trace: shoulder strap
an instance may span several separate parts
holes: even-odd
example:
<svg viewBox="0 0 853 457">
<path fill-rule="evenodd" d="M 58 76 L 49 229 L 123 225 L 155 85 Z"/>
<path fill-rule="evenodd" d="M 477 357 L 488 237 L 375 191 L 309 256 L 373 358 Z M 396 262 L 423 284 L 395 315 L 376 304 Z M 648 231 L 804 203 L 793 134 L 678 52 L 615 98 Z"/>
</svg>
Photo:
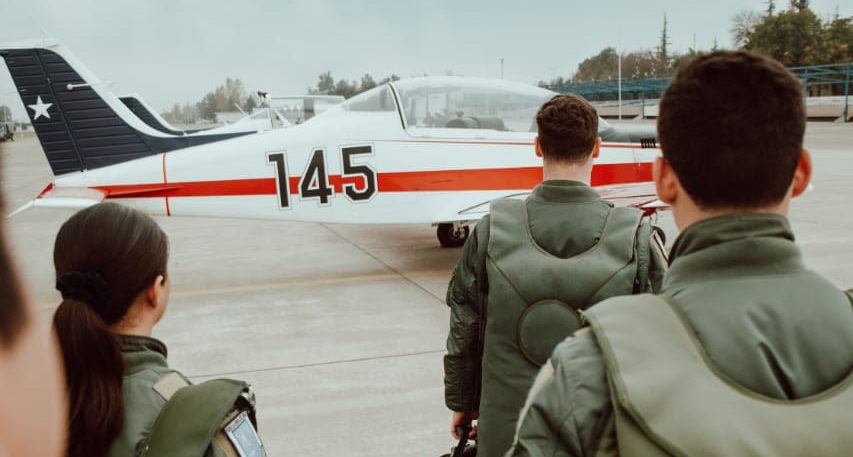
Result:
<svg viewBox="0 0 853 457">
<path fill-rule="evenodd" d="M 651 237 L 653 232 L 652 227 L 647 218 L 640 221 L 637 231 L 636 256 L 637 254 L 637 273 L 636 278 L 635 293 L 645 290 L 645 286 L 649 279 L 649 270 L 651 262 L 650 255 L 650 251 Z"/>
<path fill-rule="evenodd" d="M 147 438 L 141 442 L 136 454 L 141 457 L 199 457 L 203 456 L 226 417 L 240 401 L 242 395 L 250 389 L 245 382 L 227 379 L 216 379 L 199 384 L 182 387 L 174 393 L 164 406 L 157 418 Z M 254 422 L 254 413 L 250 417 Z"/>
</svg>

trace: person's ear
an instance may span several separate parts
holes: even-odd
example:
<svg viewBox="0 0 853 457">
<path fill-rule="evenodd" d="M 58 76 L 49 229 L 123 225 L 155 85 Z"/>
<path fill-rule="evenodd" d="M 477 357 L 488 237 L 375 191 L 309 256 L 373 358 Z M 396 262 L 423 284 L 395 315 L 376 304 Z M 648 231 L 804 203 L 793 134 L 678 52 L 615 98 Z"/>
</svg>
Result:
<svg viewBox="0 0 853 457">
<path fill-rule="evenodd" d="M 658 197 L 661 201 L 667 204 L 671 204 L 676 200 L 678 193 L 678 179 L 670 165 L 664 157 L 658 157 L 653 164 L 653 180 L 654 180 Z"/>
<path fill-rule="evenodd" d="M 544 157 L 543 156 L 541 149 L 540 140 L 539 136 L 536 136 L 534 140 L 535 152 L 536 156 L 540 158 Z"/>
<path fill-rule="evenodd" d="M 165 297 L 163 295 L 165 292 L 164 288 L 166 279 L 163 275 L 158 275 L 145 290 L 145 303 L 152 308 L 158 307 Z"/>
<path fill-rule="evenodd" d="M 597 136 L 595 142 L 592 153 L 592 158 L 595 159 L 599 157 L 600 155 L 600 149 L 602 141 L 600 136 Z"/>
<path fill-rule="evenodd" d="M 812 177 L 812 164 L 810 154 L 806 148 L 801 151 L 800 159 L 795 170 L 791 185 L 792 196 L 797 197 L 807 190 Z"/>
</svg>

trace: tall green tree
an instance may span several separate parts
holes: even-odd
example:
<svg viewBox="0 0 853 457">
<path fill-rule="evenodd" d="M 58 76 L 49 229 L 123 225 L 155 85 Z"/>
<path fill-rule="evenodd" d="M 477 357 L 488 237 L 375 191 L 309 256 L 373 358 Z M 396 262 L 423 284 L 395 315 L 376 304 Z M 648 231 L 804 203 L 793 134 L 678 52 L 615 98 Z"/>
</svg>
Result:
<svg viewBox="0 0 853 457">
<path fill-rule="evenodd" d="M 316 87 L 308 87 L 308 94 L 335 95 L 339 95 L 348 98 L 386 83 L 390 81 L 396 81 L 400 79 L 398 76 L 393 74 L 388 77 L 384 78 L 377 83 L 373 77 L 369 74 L 364 74 L 359 82 L 342 79 L 336 82 L 329 71 L 319 74 Z"/>
<path fill-rule="evenodd" d="M 787 66 L 794 66 L 811 65 L 824 62 L 818 62 L 818 50 L 823 46 L 821 42 L 822 34 L 822 25 L 820 19 L 809 9 L 790 9 L 772 16 L 767 17 L 755 27 L 752 33 L 748 35 L 743 48 L 763 53 L 778 60 Z"/>
<path fill-rule="evenodd" d="M 242 109 L 248 113 L 251 113 L 258 105 L 257 101 L 255 97 L 251 95 L 249 95 L 245 100 L 242 105 Z"/>
<path fill-rule="evenodd" d="M 847 62 L 853 60 L 853 26 L 850 18 L 835 17 L 832 21 L 822 22 L 808 6 L 808 1 L 791 2 L 790 8 L 772 16 L 765 16 L 756 24 L 751 33 L 747 33 L 740 47 L 766 54 L 778 60 L 787 66 L 798 66 Z"/>
<path fill-rule="evenodd" d="M 607 47 L 596 55 L 586 59 L 579 64 L 572 80 L 576 82 L 583 81 L 597 81 L 613 79 L 618 71 L 618 56 L 614 47 Z"/>
</svg>

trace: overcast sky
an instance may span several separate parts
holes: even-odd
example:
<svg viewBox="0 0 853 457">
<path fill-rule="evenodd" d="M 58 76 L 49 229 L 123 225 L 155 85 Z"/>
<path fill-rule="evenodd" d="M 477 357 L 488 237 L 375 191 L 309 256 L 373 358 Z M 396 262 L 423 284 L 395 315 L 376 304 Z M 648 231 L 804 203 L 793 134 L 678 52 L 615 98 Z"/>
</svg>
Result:
<svg viewBox="0 0 853 457">
<path fill-rule="evenodd" d="M 300 94 L 315 84 L 319 73 L 329 70 L 335 78 L 359 79 L 366 72 L 379 79 L 392 73 L 402 76 L 457 74 L 471 76 L 500 77 L 500 58 L 504 58 L 504 78 L 529 83 L 571 74 L 582 60 L 618 43 L 626 51 L 657 46 L 665 12 L 668 18 L 672 50 L 685 52 L 695 42 L 697 49 L 709 49 L 716 38 L 721 47 L 731 47 L 731 17 L 741 9 L 763 10 L 764 0 L 643 0 L 557 1 L 409 0 L 244 0 L 240 2 L 160 0 L 3 0 L 0 10 L 0 43 L 47 36 L 61 39 L 82 62 L 103 81 L 111 81 L 114 94 L 141 93 L 157 110 L 169 109 L 174 102 L 195 102 L 230 76 L 242 79 L 250 90 L 265 90 L 275 94 Z M 837 6 L 842 16 L 853 16 L 853 0 L 812 0 L 812 9 L 824 18 L 834 13 Z M 0 104 L 11 105 L 19 117 L 24 111 L 6 70 L 0 66 Z"/>
</svg>

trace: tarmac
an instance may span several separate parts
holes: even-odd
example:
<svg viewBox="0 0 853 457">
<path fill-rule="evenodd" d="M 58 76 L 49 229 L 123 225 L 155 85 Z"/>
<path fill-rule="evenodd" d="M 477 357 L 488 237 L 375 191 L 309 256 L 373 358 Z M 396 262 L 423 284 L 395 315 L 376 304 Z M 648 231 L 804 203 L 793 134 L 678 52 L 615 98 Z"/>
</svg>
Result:
<svg viewBox="0 0 853 457">
<path fill-rule="evenodd" d="M 444 299 L 447 282 L 461 250 L 439 248 L 434 228 L 426 225 L 348 225 L 199 218 L 156 218 L 170 237 L 172 296 L 167 313 L 154 333 L 168 345 L 170 365 L 196 381 L 217 377 L 240 378 L 252 383 L 257 393 L 259 427 L 269 455 L 436 456 L 447 452 L 453 443 L 449 435 L 450 412 L 444 407 L 442 362 L 449 315 Z M 853 125 L 810 123 L 805 144 L 814 154 L 814 190 L 792 202 L 790 218 L 808 265 L 840 287 L 853 288 Z M 53 286 L 52 250 L 56 232 L 72 211 L 33 209 L 6 220 L 10 241 L 31 298 L 47 323 L 60 298 Z M 2 144 L 2 183 L 6 198 L 6 214 L 35 197 L 51 179 L 51 172 L 35 137 Z M 663 212 L 658 219 L 671 245 L 677 234 L 671 215 Z"/>
</svg>

